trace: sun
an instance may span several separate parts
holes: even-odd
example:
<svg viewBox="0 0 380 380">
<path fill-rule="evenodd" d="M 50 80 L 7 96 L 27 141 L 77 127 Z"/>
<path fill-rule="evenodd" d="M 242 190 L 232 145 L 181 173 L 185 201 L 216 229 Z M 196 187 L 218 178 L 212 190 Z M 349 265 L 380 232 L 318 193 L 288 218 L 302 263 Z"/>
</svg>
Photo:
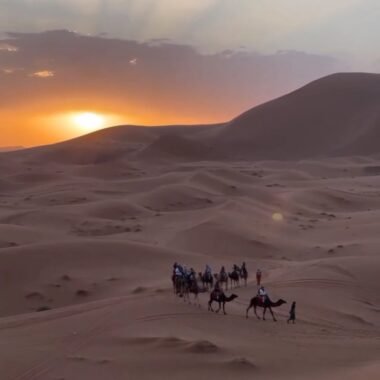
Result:
<svg viewBox="0 0 380 380">
<path fill-rule="evenodd" d="M 82 113 L 78 113 L 73 115 L 73 122 L 77 128 L 79 128 L 84 132 L 90 133 L 105 127 L 105 118 L 101 115 L 96 113 L 90 112 L 84 112 Z"/>
</svg>

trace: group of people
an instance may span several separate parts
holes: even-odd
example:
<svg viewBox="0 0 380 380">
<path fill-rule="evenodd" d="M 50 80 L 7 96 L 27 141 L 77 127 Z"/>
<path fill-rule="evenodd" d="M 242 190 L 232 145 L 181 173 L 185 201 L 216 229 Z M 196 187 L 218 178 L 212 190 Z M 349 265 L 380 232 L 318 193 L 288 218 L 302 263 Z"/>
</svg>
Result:
<svg viewBox="0 0 380 380">
<path fill-rule="evenodd" d="M 196 274 L 195 270 L 179 263 L 175 262 L 173 266 L 173 274 L 174 278 L 182 278 L 186 279 L 190 281 L 195 280 L 196 282 Z M 223 293 L 220 283 L 224 279 L 228 279 L 228 274 L 224 266 L 222 266 L 216 278 L 214 289 L 215 293 Z M 265 289 L 261 284 L 262 273 L 259 268 L 256 272 L 256 280 L 258 288 L 258 294 L 262 299 L 264 303 L 268 295 Z M 246 263 L 244 261 L 240 267 L 234 263 L 233 268 L 233 272 L 235 272 L 240 276 L 247 276 L 248 272 L 247 271 Z M 203 274 L 204 278 L 212 278 L 213 274 L 211 266 L 208 264 L 206 264 Z"/>
<path fill-rule="evenodd" d="M 195 270 L 179 263 L 175 262 L 173 266 L 173 280 L 179 279 L 183 279 L 191 283 L 197 283 L 197 275 Z M 228 274 L 223 265 L 218 273 L 219 274 L 215 276 L 216 280 L 213 290 L 214 294 L 217 298 L 224 294 L 223 290 L 221 286 L 221 281 L 228 281 Z M 265 304 L 269 299 L 268 293 L 264 286 L 263 286 L 261 282 L 262 278 L 262 271 L 259 269 L 257 269 L 256 274 L 256 282 L 258 289 L 257 296 L 260 297 L 262 303 Z M 246 264 L 244 261 L 240 267 L 234 263 L 233 268 L 233 272 L 235 272 L 241 277 L 247 277 L 248 275 Z M 294 324 L 296 318 L 295 313 L 296 304 L 297 303 L 293 302 L 289 313 L 289 317 L 287 322 L 293 322 Z M 213 279 L 213 274 L 212 269 L 210 265 L 206 264 L 204 272 L 200 273 L 206 278 Z"/>
<path fill-rule="evenodd" d="M 178 264 L 176 261 L 173 266 L 173 276 L 180 278 L 182 277 L 185 278 L 190 279 L 193 275 L 195 279 L 196 277 L 196 273 L 194 269 L 192 268 L 188 269 L 185 265 Z"/>
<path fill-rule="evenodd" d="M 192 276 L 196 277 L 196 271 L 192 268 L 187 268 L 187 266 L 179 264 L 176 261 L 173 265 L 173 275 L 179 277 L 191 278 Z M 233 266 L 233 271 L 238 273 L 240 276 L 247 275 L 246 263 L 243 262 L 241 267 L 235 264 Z M 208 264 L 206 264 L 205 269 L 203 273 L 204 277 L 207 278 L 213 277 L 212 267 Z M 222 266 L 217 278 L 224 278 L 228 276 L 224 266 Z M 256 276 L 259 286 L 261 281 L 261 272 L 262 271 L 258 270 Z"/>
</svg>

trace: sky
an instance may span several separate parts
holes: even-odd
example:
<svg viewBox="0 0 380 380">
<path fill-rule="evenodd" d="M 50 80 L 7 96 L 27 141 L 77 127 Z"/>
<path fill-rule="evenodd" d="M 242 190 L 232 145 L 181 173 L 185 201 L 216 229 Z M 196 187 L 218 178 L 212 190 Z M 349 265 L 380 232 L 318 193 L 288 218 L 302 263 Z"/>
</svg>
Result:
<svg viewBox="0 0 380 380">
<path fill-rule="evenodd" d="M 141 124 L 145 125 L 213 123 L 227 121 L 249 108 L 284 94 L 317 78 L 339 71 L 361 71 L 380 72 L 380 0 L 198 0 L 0 0 L 0 146 L 20 145 L 29 146 L 55 142 L 89 132 L 101 126 L 120 124 Z"/>
</svg>

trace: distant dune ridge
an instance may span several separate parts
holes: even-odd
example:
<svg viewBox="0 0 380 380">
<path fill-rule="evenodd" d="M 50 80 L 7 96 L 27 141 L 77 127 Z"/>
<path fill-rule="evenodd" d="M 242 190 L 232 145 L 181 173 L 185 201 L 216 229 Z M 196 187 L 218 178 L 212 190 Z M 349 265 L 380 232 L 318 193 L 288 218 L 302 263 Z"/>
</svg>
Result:
<svg viewBox="0 0 380 380">
<path fill-rule="evenodd" d="M 21 146 L 7 146 L 3 147 L 0 147 L 0 152 L 7 152 L 19 150 L 23 149 L 23 147 Z"/>
<path fill-rule="evenodd" d="M 354 155 L 367 155 L 379 152 L 378 143 L 380 136 L 380 74 L 349 73 L 331 75 L 315 81 L 289 94 L 251 109 L 227 123 L 214 126 L 198 126 L 192 129 L 187 126 L 144 128 L 132 126 L 110 128 L 70 141 L 48 147 L 41 148 L 41 153 L 45 158 L 63 160 L 80 163 L 102 162 L 126 156 L 142 159 L 179 159 L 184 161 L 215 159 L 283 159 L 287 160 Z"/>
<path fill-rule="evenodd" d="M 380 242 L 379 75 L 361 74 L 337 74 L 320 80 L 281 98 L 255 108 L 227 123 L 215 125 L 155 127 L 117 126 L 61 143 L 0 154 L 0 366 L 2 379 L 93 379 L 180 379 L 334 380 L 355 379 L 378 380 L 380 343 L 379 294 Z M 217 315 L 207 311 L 208 293 L 200 293 L 200 304 L 189 304 L 173 294 L 171 274 L 174 261 L 202 271 L 208 263 L 216 274 L 223 264 L 228 271 L 245 261 L 249 270 L 248 285 L 227 290 L 227 294 L 235 293 L 239 297 L 226 305 L 228 316 Z M 255 270 L 262 269 L 262 281 L 273 300 L 284 299 L 288 302 L 275 310 L 278 323 L 258 321 L 252 313 L 245 319 L 245 310 L 257 290 Z M 293 326 L 286 323 L 292 301 L 297 301 L 297 323 Z"/>
</svg>

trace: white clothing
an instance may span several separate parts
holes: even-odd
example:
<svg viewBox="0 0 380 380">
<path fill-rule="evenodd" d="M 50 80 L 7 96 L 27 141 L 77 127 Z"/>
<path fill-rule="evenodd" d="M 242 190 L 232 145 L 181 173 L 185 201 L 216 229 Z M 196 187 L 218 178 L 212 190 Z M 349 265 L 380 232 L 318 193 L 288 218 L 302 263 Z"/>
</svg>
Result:
<svg viewBox="0 0 380 380">
<path fill-rule="evenodd" d="M 262 296 L 266 296 L 267 294 L 266 290 L 261 288 L 259 290 L 259 295 Z"/>
</svg>

